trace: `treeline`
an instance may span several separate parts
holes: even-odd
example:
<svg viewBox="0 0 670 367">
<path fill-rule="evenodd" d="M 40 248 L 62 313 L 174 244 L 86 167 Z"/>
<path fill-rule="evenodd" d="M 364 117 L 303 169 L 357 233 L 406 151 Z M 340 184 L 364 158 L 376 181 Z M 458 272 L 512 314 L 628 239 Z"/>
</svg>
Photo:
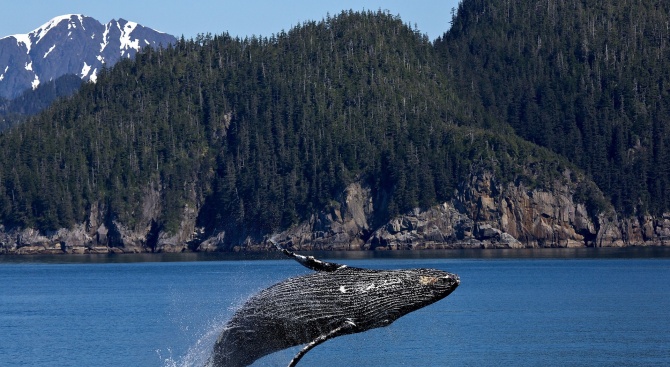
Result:
<svg viewBox="0 0 670 367">
<path fill-rule="evenodd" d="M 445 77 L 443 62 L 426 36 L 385 12 L 345 13 L 316 22 L 308 22 L 266 38 L 233 38 L 228 35 L 204 35 L 161 50 L 147 49 L 132 61 L 124 61 L 100 73 L 96 84 L 85 84 L 76 96 L 58 102 L 38 116 L 0 136 L 0 220 L 4 225 L 55 229 L 85 222 L 93 206 L 105 212 L 106 217 L 132 227 L 148 216 L 147 211 L 159 210 L 156 225 L 168 232 L 177 230 L 186 206 L 200 208 L 199 224 L 211 231 L 224 230 L 234 236 L 268 232 L 296 224 L 328 205 L 350 182 L 363 181 L 369 183 L 379 206 L 385 208 L 378 221 L 416 207 L 426 207 L 450 198 L 459 182 L 476 166 L 494 170 L 503 181 L 526 180 L 533 185 L 542 185 L 559 176 L 566 164 L 557 156 L 515 137 L 507 127 L 494 132 L 482 130 L 450 80 Z M 541 162 L 539 171 L 530 176 L 523 166 Z M 157 192 L 159 199 L 147 200 Z"/>
<path fill-rule="evenodd" d="M 619 212 L 628 215 L 660 214 L 670 210 L 670 88 L 670 3 L 662 1 L 614 0 L 541 0 L 533 1 L 511 0 L 465 0 L 460 5 L 450 31 L 435 43 L 436 50 L 445 62 L 444 70 L 450 79 L 456 83 L 463 99 L 469 101 L 470 115 L 481 116 L 478 120 L 483 127 L 511 126 L 518 135 L 564 156 L 587 172 L 610 199 Z"/>
</svg>

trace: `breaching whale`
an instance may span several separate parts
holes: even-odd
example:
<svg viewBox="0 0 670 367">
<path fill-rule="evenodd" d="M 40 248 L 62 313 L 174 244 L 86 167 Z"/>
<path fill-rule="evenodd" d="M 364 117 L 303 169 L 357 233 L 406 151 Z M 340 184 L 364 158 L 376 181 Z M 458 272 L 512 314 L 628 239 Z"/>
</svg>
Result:
<svg viewBox="0 0 670 367">
<path fill-rule="evenodd" d="M 362 332 L 374 328 L 386 326 L 404 315 L 440 300 L 452 293 L 461 282 L 457 275 L 434 269 L 378 270 L 358 268 L 322 261 L 310 256 L 299 255 L 277 246 L 284 253 L 316 272 L 287 279 L 261 291 L 249 299 L 233 316 L 226 325 L 215 344 L 208 365 L 215 367 L 236 367 L 247 366 L 265 355 L 294 346 L 307 344 L 291 361 L 288 366 L 295 366 L 308 351 L 327 340 L 338 336 Z"/>
</svg>

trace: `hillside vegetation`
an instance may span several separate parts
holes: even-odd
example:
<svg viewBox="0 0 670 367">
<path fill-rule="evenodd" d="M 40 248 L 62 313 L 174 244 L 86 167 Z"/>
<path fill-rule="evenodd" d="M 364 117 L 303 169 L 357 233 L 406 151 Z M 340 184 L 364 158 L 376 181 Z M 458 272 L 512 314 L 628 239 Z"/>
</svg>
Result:
<svg viewBox="0 0 670 367">
<path fill-rule="evenodd" d="M 511 126 L 518 135 L 564 156 L 587 172 L 610 199 L 618 211 L 627 216 L 659 215 L 670 210 L 670 27 L 670 3 L 666 1 L 612 0 L 544 0 L 534 1 L 512 0 L 466 0 L 461 3 L 451 29 L 435 43 L 436 52 L 445 60 L 444 70 L 470 108 L 470 113 L 484 127 Z"/>
<path fill-rule="evenodd" d="M 570 166 L 558 156 L 520 139 L 501 123 L 495 133 L 484 129 L 478 117 L 470 114 L 469 101 L 444 73 L 444 63 L 424 34 L 407 26 L 399 19 L 384 12 L 345 13 L 316 22 L 309 22 L 267 38 L 236 39 L 225 34 L 181 41 L 165 50 L 146 50 L 133 61 L 124 61 L 100 73 L 96 84 L 86 84 L 75 97 L 58 102 L 29 122 L 0 135 L 0 219 L 5 226 L 54 230 L 86 221 L 94 208 L 103 212 L 107 222 L 116 221 L 132 228 L 146 215 L 146 197 L 158 192 L 160 213 L 153 225 L 166 232 L 177 231 L 186 206 L 199 210 L 198 223 L 210 233 L 227 229 L 239 239 L 290 227 L 327 206 L 352 181 L 370 184 L 378 207 L 378 223 L 415 207 L 425 207 L 450 199 L 459 183 L 476 165 L 497 173 L 503 183 L 521 179 L 540 186 Z M 524 170 L 525 165 L 540 162 L 541 170 L 531 177 Z"/>
</svg>

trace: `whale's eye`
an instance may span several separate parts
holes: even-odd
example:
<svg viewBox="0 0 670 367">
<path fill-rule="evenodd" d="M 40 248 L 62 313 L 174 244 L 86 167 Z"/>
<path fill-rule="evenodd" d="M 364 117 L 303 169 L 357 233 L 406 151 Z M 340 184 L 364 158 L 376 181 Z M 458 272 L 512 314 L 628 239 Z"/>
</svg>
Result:
<svg viewBox="0 0 670 367">
<path fill-rule="evenodd" d="M 420 284 L 425 285 L 432 285 L 438 282 L 439 279 L 437 277 L 425 276 L 420 276 L 419 279 Z"/>
</svg>

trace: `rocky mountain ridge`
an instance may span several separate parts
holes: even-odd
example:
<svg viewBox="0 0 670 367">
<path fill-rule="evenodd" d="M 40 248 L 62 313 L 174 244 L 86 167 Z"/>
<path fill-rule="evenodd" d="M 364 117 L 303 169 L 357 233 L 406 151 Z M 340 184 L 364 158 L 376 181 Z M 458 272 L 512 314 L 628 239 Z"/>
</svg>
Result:
<svg viewBox="0 0 670 367">
<path fill-rule="evenodd" d="M 76 14 L 57 16 L 29 33 L 12 35 L 0 38 L 0 97 L 11 99 L 28 89 L 35 89 L 41 83 L 53 80 L 65 74 L 75 74 L 85 81 L 96 81 L 97 75 L 103 67 L 110 67 L 123 58 L 131 58 L 144 47 L 165 47 L 176 42 L 175 37 L 143 26 L 137 23 L 123 19 L 115 20 L 102 24 L 94 18 Z"/>
</svg>

